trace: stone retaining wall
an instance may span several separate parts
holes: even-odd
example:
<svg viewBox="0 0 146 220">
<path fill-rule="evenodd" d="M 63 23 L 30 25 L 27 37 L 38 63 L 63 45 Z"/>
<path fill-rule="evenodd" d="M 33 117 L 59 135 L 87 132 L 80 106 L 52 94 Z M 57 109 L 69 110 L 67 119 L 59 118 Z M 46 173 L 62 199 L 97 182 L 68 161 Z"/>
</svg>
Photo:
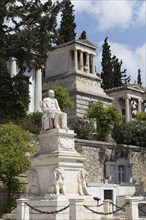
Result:
<svg viewBox="0 0 146 220">
<path fill-rule="evenodd" d="M 86 159 L 84 163 L 84 168 L 87 170 L 88 174 L 88 182 L 96 183 L 100 183 L 101 181 L 105 179 L 105 162 L 111 158 L 113 154 L 116 150 L 119 150 L 123 152 L 123 157 L 128 160 L 129 163 L 132 163 L 132 177 L 133 181 L 139 183 L 143 181 L 144 181 L 145 187 L 145 192 L 146 190 L 146 148 L 145 150 L 140 148 L 141 147 L 134 146 L 122 145 L 118 145 L 114 143 L 101 142 L 95 141 L 90 141 L 86 140 L 76 139 L 75 142 L 77 151 L 79 151 Z"/>
</svg>

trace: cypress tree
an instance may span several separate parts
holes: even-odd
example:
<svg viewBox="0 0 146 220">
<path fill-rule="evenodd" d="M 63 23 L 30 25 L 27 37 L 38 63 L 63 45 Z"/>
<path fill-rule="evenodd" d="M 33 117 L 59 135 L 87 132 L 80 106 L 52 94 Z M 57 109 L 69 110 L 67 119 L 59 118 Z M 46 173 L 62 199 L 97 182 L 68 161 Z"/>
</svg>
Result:
<svg viewBox="0 0 146 220">
<path fill-rule="evenodd" d="M 76 35 L 75 30 L 76 26 L 75 19 L 74 11 L 73 7 L 74 7 L 71 2 L 71 0 L 63 0 L 62 5 L 62 11 L 61 18 L 62 16 L 60 27 L 59 31 L 58 29 L 59 35 L 57 44 L 60 44 L 68 42 L 75 39 Z"/>
<path fill-rule="evenodd" d="M 137 83 L 138 85 L 142 86 L 141 74 L 141 70 L 139 68 L 138 70 Z"/>
<path fill-rule="evenodd" d="M 87 39 L 86 31 L 83 31 L 80 36 L 79 39 Z"/>
<path fill-rule="evenodd" d="M 102 51 L 102 60 L 101 64 L 102 68 L 101 76 L 102 80 L 102 87 L 104 90 L 109 89 L 114 87 L 114 79 L 112 71 L 113 66 L 112 61 L 113 63 L 111 56 L 111 51 L 110 46 L 107 41 L 108 37 L 106 37 L 104 41 L 104 44 L 102 46 L 103 50 Z"/>
<path fill-rule="evenodd" d="M 122 86 L 123 84 L 127 84 L 130 82 L 131 76 L 127 76 L 126 71 L 128 70 L 124 69 L 123 71 L 121 70 L 123 62 L 121 61 L 123 60 L 119 61 L 119 60 L 115 55 L 112 57 L 111 58 L 111 53 L 110 46 L 107 41 L 107 38 L 105 38 L 103 46 L 102 57 L 102 63 L 101 61 L 102 69 L 101 75 L 102 81 L 102 86 L 104 90 L 113 88 Z"/>
<path fill-rule="evenodd" d="M 122 60 L 120 63 L 117 57 L 115 56 L 114 55 L 112 59 L 113 65 L 113 69 L 114 83 L 114 87 L 118 87 L 123 85 L 121 78 L 121 70 Z"/>
<path fill-rule="evenodd" d="M 126 72 L 127 70 L 128 69 L 124 69 L 121 73 L 121 77 L 123 85 L 125 84 L 129 84 L 131 79 L 131 76 L 127 76 Z"/>
</svg>

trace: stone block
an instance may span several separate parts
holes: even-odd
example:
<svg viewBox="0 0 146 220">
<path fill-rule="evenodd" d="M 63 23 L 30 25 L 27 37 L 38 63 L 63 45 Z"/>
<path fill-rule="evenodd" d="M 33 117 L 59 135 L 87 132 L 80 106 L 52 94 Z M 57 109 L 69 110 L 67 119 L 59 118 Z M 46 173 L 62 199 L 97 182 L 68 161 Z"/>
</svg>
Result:
<svg viewBox="0 0 146 220">
<path fill-rule="evenodd" d="M 57 129 L 52 129 L 43 133 L 39 135 L 39 139 L 40 147 L 39 154 L 44 153 L 51 153 L 55 151 L 62 150 L 74 150 L 75 147 L 74 142 L 74 138 L 75 134 L 73 130 L 65 129 L 61 129 L 55 128 Z"/>
<path fill-rule="evenodd" d="M 78 104 L 83 105 L 87 105 L 87 101 L 77 99 L 76 102 Z"/>
</svg>

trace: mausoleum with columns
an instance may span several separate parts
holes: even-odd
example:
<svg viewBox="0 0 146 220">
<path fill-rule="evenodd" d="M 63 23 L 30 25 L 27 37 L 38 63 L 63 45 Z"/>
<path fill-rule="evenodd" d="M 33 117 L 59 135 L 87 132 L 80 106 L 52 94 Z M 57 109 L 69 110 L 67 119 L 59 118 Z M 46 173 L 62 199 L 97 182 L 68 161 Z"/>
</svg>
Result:
<svg viewBox="0 0 146 220">
<path fill-rule="evenodd" d="M 113 103 L 113 104 L 119 111 L 124 117 L 125 115 L 125 121 L 128 122 L 132 120 L 137 112 L 146 112 L 146 90 L 142 87 L 137 84 L 128 84 L 123 86 L 107 90 L 106 89 L 106 94 L 113 98 L 114 98 Z"/>
<path fill-rule="evenodd" d="M 96 74 L 95 58 L 96 54 L 96 46 L 87 40 L 74 40 L 67 43 L 59 46 L 48 55 L 48 59 L 46 65 L 45 73 L 45 77 L 43 80 L 43 95 L 46 96 L 47 94 L 47 90 L 53 86 L 58 85 L 62 86 L 65 90 L 69 92 L 71 97 L 74 102 L 74 106 L 68 113 L 68 118 L 69 122 L 72 121 L 78 117 L 83 117 L 86 111 L 91 104 L 96 101 L 100 100 L 106 105 L 111 105 L 113 98 L 108 96 L 101 87 L 101 80 Z"/>
</svg>

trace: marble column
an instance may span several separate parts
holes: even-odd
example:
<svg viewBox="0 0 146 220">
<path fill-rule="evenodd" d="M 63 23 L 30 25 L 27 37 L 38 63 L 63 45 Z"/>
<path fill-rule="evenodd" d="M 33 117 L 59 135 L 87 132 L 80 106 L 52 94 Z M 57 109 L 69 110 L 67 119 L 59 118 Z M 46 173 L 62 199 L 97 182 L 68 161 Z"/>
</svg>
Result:
<svg viewBox="0 0 146 220">
<path fill-rule="evenodd" d="M 86 53 L 86 61 L 87 71 L 85 72 L 89 73 L 90 66 L 89 65 L 89 55 L 90 54 Z"/>
<path fill-rule="evenodd" d="M 36 75 L 35 90 L 35 104 L 34 108 L 35 112 L 40 111 L 41 111 L 42 94 L 42 74 L 41 69 L 37 69 L 36 71 Z"/>
<path fill-rule="evenodd" d="M 95 71 L 95 56 L 93 54 L 92 59 L 92 74 L 96 75 L 94 74 L 96 74 Z"/>
<path fill-rule="evenodd" d="M 77 54 L 77 50 L 74 50 L 74 68 L 76 72 L 78 68 L 78 61 Z"/>
<path fill-rule="evenodd" d="M 17 66 L 16 61 L 17 59 L 13 57 L 10 59 L 9 70 L 11 77 L 15 76 L 17 73 Z"/>
<path fill-rule="evenodd" d="M 80 70 L 83 71 L 83 53 L 84 52 L 80 51 Z"/>
<path fill-rule="evenodd" d="M 34 72 L 36 72 L 34 68 L 32 68 L 29 76 L 29 83 L 30 81 L 29 88 L 29 94 L 30 98 L 29 109 L 28 108 L 29 113 L 30 113 L 34 112 L 34 108 L 35 104 L 34 105 L 35 101 L 35 79 L 36 73 Z"/>
<path fill-rule="evenodd" d="M 129 99 L 131 98 L 127 97 L 126 97 L 125 101 L 125 105 L 126 109 L 125 107 L 126 113 L 126 122 L 129 122 L 130 120 L 130 104 Z"/>
<path fill-rule="evenodd" d="M 144 102 L 143 105 L 143 111 L 146 112 L 146 102 Z"/>
<path fill-rule="evenodd" d="M 142 100 L 140 99 L 138 99 L 138 112 L 141 112 L 142 110 Z"/>
</svg>

